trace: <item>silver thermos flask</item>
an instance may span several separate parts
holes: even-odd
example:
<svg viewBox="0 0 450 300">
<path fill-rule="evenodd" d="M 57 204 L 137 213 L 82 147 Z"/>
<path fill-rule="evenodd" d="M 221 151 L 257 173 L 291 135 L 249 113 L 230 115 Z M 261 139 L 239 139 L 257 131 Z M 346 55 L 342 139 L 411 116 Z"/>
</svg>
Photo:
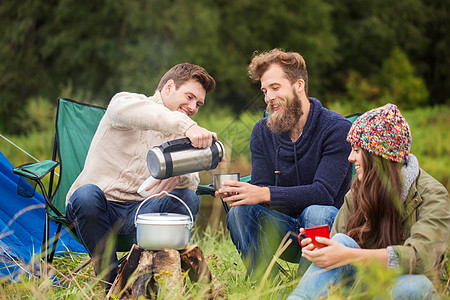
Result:
<svg viewBox="0 0 450 300">
<path fill-rule="evenodd" d="M 165 179 L 174 176 L 205 170 L 210 170 L 216 168 L 219 162 L 221 162 L 224 156 L 224 148 L 222 143 L 214 139 L 211 147 L 203 148 L 196 148 L 192 146 L 190 141 L 187 137 L 181 139 L 173 140 L 165 143 L 159 146 L 154 147 L 148 151 L 147 158 L 147 166 L 152 177 L 159 179 Z"/>
</svg>

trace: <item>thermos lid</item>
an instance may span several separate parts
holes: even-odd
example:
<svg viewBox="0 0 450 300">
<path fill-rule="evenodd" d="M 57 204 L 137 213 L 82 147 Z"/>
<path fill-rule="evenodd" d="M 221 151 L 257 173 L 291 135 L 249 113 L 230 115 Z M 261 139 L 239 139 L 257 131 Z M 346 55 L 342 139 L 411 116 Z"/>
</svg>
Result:
<svg viewBox="0 0 450 300">
<path fill-rule="evenodd" d="M 148 151 L 147 158 L 147 166 L 150 173 L 152 177 L 160 179 L 164 178 L 166 174 L 166 161 L 164 155 L 161 150 L 157 147 L 154 147 Z"/>
</svg>

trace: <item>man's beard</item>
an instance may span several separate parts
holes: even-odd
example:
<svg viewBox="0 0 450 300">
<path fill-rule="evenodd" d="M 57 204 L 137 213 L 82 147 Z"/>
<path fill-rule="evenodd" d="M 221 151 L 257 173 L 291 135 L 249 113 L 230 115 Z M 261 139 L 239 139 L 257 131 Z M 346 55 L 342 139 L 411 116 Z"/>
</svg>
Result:
<svg viewBox="0 0 450 300">
<path fill-rule="evenodd" d="M 297 94 L 293 90 L 293 96 L 289 99 L 284 100 L 282 103 L 278 102 L 279 105 L 282 105 L 282 109 L 278 111 L 273 110 L 272 106 L 268 105 L 269 116 L 267 121 L 267 125 L 272 133 L 280 135 L 286 132 L 290 132 L 297 124 L 300 118 L 303 114 L 301 108 L 301 102 Z"/>
</svg>

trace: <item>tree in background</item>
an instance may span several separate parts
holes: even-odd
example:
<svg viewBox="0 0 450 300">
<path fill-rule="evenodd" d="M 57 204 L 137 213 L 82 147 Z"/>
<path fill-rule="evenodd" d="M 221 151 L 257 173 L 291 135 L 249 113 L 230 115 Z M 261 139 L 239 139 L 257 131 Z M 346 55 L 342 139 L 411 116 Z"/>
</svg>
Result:
<svg viewBox="0 0 450 300">
<path fill-rule="evenodd" d="M 380 86 L 384 87 L 381 94 L 382 101 L 386 102 L 388 101 L 395 102 L 401 109 L 411 109 L 423 105 L 428 98 L 428 91 L 423 80 L 415 75 L 415 71 L 412 65 L 409 61 L 405 53 L 398 48 L 394 48 L 390 57 L 384 61 L 382 68 L 378 76 L 378 81 Z"/>
<path fill-rule="evenodd" d="M 381 70 L 369 78 L 365 78 L 359 73 L 350 69 L 345 81 L 345 93 L 342 97 L 342 102 L 346 102 L 351 108 L 350 112 L 358 111 L 363 112 L 378 106 L 384 105 L 388 102 L 392 102 L 405 110 L 414 108 L 425 104 L 428 97 L 428 92 L 424 80 L 416 75 L 414 68 L 408 59 L 405 53 L 398 48 L 394 48 L 391 55 L 383 62 Z"/>
<path fill-rule="evenodd" d="M 339 58 L 335 68 L 330 68 L 327 74 L 332 80 L 328 82 L 326 89 L 332 99 L 336 99 L 345 94 L 346 79 L 351 70 L 358 73 L 360 77 L 369 80 L 380 72 L 386 59 L 390 56 L 394 48 L 398 48 L 405 53 L 417 73 L 415 75 L 425 80 L 430 96 L 424 101 L 428 104 L 446 103 L 450 96 L 450 57 L 447 50 L 450 45 L 450 37 L 447 33 L 450 29 L 450 2 L 442 0 L 435 1 L 421 0 L 390 1 L 386 0 L 373 1 L 357 0 L 344 0 L 340 1 L 328 0 L 333 6 L 333 29 L 339 41 L 337 51 Z"/>
<path fill-rule="evenodd" d="M 122 9 L 120 1 L 89 1 L 85 2 L 65 0 L 59 1 L 33 0 L 0 2 L 0 16 L 2 20 L 0 27 L 0 58 L 0 86 L 2 93 L 0 116 L 1 127 L 7 131 L 16 132 L 22 127 L 16 127 L 11 119 L 19 116 L 19 112 L 23 108 L 30 97 L 42 97 L 54 102 L 62 90 L 68 85 L 72 85 L 74 90 L 82 90 L 91 95 L 94 99 L 103 97 L 109 91 L 113 89 L 113 81 L 115 69 L 114 52 L 120 41 L 120 30 Z"/>
<path fill-rule="evenodd" d="M 43 67 L 46 61 L 44 55 L 42 55 L 41 50 L 43 43 L 42 34 L 40 30 L 41 26 L 47 21 L 51 3 L 38 3 L 34 1 L 26 0 L 24 1 L 4 1 L 0 2 L 0 18 L 3 20 L 0 23 L 0 88 L 1 92 L 0 111 L 0 121 L 3 128 L 8 131 L 14 131 L 14 127 L 11 121 L 11 116 L 17 116 L 18 112 L 24 107 L 29 97 L 39 94 L 47 95 L 51 89 L 49 69 Z"/>
<path fill-rule="evenodd" d="M 450 90 L 449 44 L 450 2 L 443 0 L 408 0 L 397 2 L 382 0 L 377 1 L 351 0 L 286 1 L 268 0 L 263 3 L 255 0 L 200 0 L 196 1 L 122 0 L 87 1 L 61 0 L 0 1 L 0 86 L 2 98 L 0 102 L 0 130 L 19 133 L 20 110 L 30 98 L 43 98 L 53 103 L 58 96 L 75 97 L 61 92 L 72 90 L 77 100 L 105 105 L 114 93 L 123 90 L 152 94 L 160 76 L 174 64 L 187 61 L 204 66 L 217 80 L 217 90 L 209 99 L 210 103 L 232 107 L 236 113 L 260 96 L 259 87 L 251 82 L 246 75 L 246 68 L 254 50 L 265 51 L 277 47 L 301 53 L 306 59 L 310 77 L 310 95 L 318 97 L 326 104 L 349 96 L 349 87 L 366 97 L 358 101 L 369 101 L 383 91 L 391 91 L 390 97 L 400 97 L 388 83 L 385 68 L 397 69 L 403 65 L 403 74 L 425 81 L 429 94 L 428 100 L 425 92 L 420 94 L 425 99 L 415 99 L 412 103 L 436 104 L 448 101 Z M 395 65 L 403 59 L 389 63 L 392 51 L 397 48 L 405 54 L 416 73 L 409 71 L 405 64 Z"/>
</svg>

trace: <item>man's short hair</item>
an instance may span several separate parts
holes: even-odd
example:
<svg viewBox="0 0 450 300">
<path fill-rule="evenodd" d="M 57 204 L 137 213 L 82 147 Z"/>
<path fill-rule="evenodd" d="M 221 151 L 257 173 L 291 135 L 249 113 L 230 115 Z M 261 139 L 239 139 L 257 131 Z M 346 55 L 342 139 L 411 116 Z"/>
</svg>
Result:
<svg viewBox="0 0 450 300">
<path fill-rule="evenodd" d="M 164 74 L 159 83 L 157 89 L 159 91 L 161 91 L 166 83 L 170 80 L 174 81 L 176 89 L 191 79 L 200 83 L 207 93 L 213 92 L 215 88 L 215 81 L 204 68 L 200 67 L 200 66 L 188 63 L 182 63 L 176 65 Z"/>
<path fill-rule="evenodd" d="M 261 77 L 269 68 L 273 64 L 278 64 L 284 71 L 288 80 L 292 83 L 296 82 L 299 78 L 305 80 L 305 92 L 308 96 L 308 75 L 305 60 L 299 53 L 293 52 L 286 52 L 279 48 L 275 48 L 268 52 L 254 53 L 252 60 L 248 67 L 248 73 L 251 79 L 255 81 L 260 81 Z"/>
</svg>

